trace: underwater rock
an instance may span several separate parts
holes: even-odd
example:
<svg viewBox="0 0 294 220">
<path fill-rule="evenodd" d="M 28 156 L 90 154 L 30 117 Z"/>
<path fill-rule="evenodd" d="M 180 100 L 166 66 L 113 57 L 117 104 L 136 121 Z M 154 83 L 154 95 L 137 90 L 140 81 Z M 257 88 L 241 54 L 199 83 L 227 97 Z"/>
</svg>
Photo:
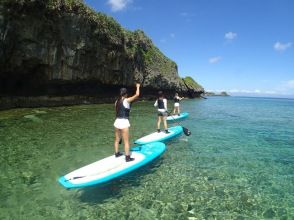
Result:
<svg viewBox="0 0 294 220">
<path fill-rule="evenodd" d="M 35 110 L 33 111 L 37 114 L 46 114 L 48 112 L 40 110 L 39 110 Z"/>
<path fill-rule="evenodd" d="M 275 211 L 271 208 L 270 208 L 263 213 L 263 217 L 271 219 L 275 217 L 276 215 Z"/>
<path fill-rule="evenodd" d="M 34 175 L 31 171 L 25 171 L 27 172 L 22 172 L 22 176 L 21 176 L 25 184 L 30 185 L 32 185 L 36 183 L 38 178 L 38 177 Z"/>
<path fill-rule="evenodd" d="M 41 119 L 34 115 L 25 115 L 24 118 L 29 119 L 34 122 L 42 122 L 42 119 Z"/>
</svg>

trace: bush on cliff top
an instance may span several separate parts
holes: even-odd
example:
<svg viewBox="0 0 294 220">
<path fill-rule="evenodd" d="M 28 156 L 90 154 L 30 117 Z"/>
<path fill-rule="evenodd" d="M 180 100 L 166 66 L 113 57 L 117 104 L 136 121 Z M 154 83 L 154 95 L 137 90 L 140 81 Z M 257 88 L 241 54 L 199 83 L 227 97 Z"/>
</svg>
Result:
<svg viewBox="0 0 294 220">
<path fill-rule="evenodd" d="M 203 87 L 198 84 L 193 78 L 189 77 L 185 77 L 184 79 L 183 77 L 183 80 L 188 87 L 191 88 L 198 90 L 200 90 L 198 89 L 204 90 Z"/>
<path fill-rule="evenodd" d="M 120 42 L 124 37 L 123 27 L 111 17 L 99 12 L 96 12 L 89 7 L 85 5 L 82 0 L 2 0 L 0 4 L 4 9 L 4 14 L 12 19 L 15 18 L 15 19 L 19 18 L 24 14 L 39 14 L 41 19 L 47 18 L 48 19 L 53 20 L 57 17 L 61 17 L 66 15 L 77 16 L 84 19 L 87 22 L 92 24 L 97 30 L 99 32 L 106 35 L 115 42 Z"/>
</svg>

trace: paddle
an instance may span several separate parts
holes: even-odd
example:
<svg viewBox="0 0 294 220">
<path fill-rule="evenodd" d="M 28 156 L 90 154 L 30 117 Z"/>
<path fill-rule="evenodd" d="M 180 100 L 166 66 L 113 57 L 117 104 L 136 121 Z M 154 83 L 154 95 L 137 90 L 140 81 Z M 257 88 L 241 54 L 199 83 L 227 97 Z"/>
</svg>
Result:
<svg viewBox="0 0 294 220">
<path fill-rule="evenodd" d="M 188 128 L 184 127 L 177 122 L 176 123 L 176 124 L 182 127 L 183 131 L 186 136 L 190 136 L 191 134 L 191 132 Z M 175 121 L 175 119 L 170 112 L 166 111 L 170 117 L 171 116 Z"/>
<path fill-rule="evenodd" d="M 82 178 L 86 177 L 88 176 L 75 176 L 77 177 L 73 177 L 65 180 L 65 182 L 69 182 L 68 181 Z"/>
</svg>

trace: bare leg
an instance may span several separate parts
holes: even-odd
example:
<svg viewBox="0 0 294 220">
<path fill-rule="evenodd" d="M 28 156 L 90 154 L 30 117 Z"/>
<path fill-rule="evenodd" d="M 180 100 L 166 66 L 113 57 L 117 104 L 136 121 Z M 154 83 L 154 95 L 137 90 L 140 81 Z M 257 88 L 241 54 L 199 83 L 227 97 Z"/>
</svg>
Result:
<svg viewBox="0 0 294 220">
<path fill-rule="evenodd" d="M 180 110 L 179 107 L 176 107 L 176 110 L 177 114 L 180 114 Z"/>
<path fill-rule="evenodd" d="M 161 116 L 158 116 L 157 127 L 157 129 L 160 129 L 161 120 Z"/>
<path fill-rule="evenodd" d="M 173 112 L 173 114 L 176 114 L 176 107 L 174 107 Z"/>
<path fill-rule="evenodd" d="M 115 152 L 116 154 L 119 150 L 119 146 L 120 134 L 120 130 L 116 128 L 115 129 L 115 139 L 114 146 Z"/>
<path fill-rule="evenodd" d="M 167 130 L 167 125 L 166 116 L 163 116 L 162 118 L 164 125 L 165 130 Z"/>
<path fill-rule="evenodd" d="M 129 128 L 126 128 L 122 129 L 122 136 L 124 143 L 125 155 L 130 155 L 129 144 Z"/>
</svg>

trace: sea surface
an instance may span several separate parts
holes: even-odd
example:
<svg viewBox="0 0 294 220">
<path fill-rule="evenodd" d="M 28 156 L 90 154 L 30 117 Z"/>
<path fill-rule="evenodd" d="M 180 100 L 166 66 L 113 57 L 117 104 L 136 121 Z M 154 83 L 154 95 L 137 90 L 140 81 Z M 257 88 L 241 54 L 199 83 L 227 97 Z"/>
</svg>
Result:
<svg viewBox="0 0 294 220">
<path fill-rule="evenodd" d="M 105 184 L 81 189 L 67 190 L 58 183 L 58 178 L 73 170 L 113 154 L 113 135 L 114 108 L 113 104 L 71 106 L 67 107 L 18 109 L 0 112 L 0 220 L 7 220 L 42 220 L 67 219 L 76 220 L 99 219 L 167 219 L 290 219 L 294 219 L 294 100 L 287 99 L 233 97 L 210 97 L 206 99 L 183 100 L 181 104 L 182 110 L 190 113 L 188 118 L 179 122 L 183 126 L 189 129 L 193 134 L 189 137 L 182 135 L 166 143 L 168 148 L 161 157 L 150 164 L 123 177 Z M 133 103 L 131 115 L 131 141 L 156 130 L 156 112 L 151 101 Z M 173 103 L 168 102 L 169 108 Z"/>
</svg>

